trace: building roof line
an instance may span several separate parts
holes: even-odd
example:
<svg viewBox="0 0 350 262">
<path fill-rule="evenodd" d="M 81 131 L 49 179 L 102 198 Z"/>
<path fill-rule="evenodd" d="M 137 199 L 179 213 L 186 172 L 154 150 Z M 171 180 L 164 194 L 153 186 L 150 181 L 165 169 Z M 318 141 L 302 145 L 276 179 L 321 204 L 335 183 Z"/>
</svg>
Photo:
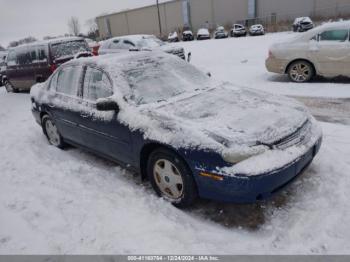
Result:
<svg viewBox="0 0 350 262">
<path fill-rule="evenodd" d="M 135 11 L 147 8 L 154 7 L 157 5 L 153 4 L 152 5 L 148 5 L 131 9 L 121 10 L 123 11 L 118 11 L 110 13 L 97 16 L 96 19 L 100 18 L 104 18 L 110 16 L 121 14 L 124 14 L 133 11 Z M 162 6 L 169 3 L 174 2 L 181 1 L 183 0 L 169 0 L 158 4 Z"/>
</svg>

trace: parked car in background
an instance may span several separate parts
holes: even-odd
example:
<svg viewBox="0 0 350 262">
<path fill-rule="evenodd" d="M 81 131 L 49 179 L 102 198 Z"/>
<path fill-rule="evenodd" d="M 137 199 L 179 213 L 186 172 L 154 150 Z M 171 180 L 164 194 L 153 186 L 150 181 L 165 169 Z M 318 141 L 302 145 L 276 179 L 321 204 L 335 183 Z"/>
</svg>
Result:
<svg viewBox="0 0 350 262">
<path fill-rule="evenodd" d="M 235 37 L 246 36 L 247 34 L 247 32 L 245 26 L 241 24 L 234 24 L 231 29 L 230 32 L 231 37 Z"/>
<path fill-rule="evenodd" d="M 98 52 L 100 45 L 99 43 L 91 39 L 87 38 L 85 38 L 85 40 L 88 44 L 89 48 L 90 48 L 93 55 L 96 56 L 98 55 Z"/>
<path fill-rule="evenodd" d="M 127 35 L 129 36 L 124 36 L 112 38 L 108 40 L 103 41 L 99 50 L 99 54 L 102 55 L 114 53 L 118 53 L 128 51 L 155 51 L 160 50 L 177 56 L 183 59 L 186 59 L 184 48 L 178 47 L 170 46 L 153 35 Z"/>
<path fill-rule="evenodd" d="M 185 41 L 192 41 L 194 40 L 194 36 L 192 31 L 190 30 L 185 30 L 184 32 L 183 30 L 182 36 L 182 40 Z"/>
<path fill-rule="evenodd" d="M 7 51 L 0 51 L 0 86 L 3 86 L 3 80 L 6 76 L 6 63 Z"/>
<path fill-rule="evenodd" d="M 114 161 L 138 173 L 144 178 L 148 178 L 157 194 L 178 207 L 191 206 L 197 197 L 224 201 L 246 203 L 258 201 L 269 197 L 290 182 L 310 164 L 321 146 L 322 133 L 315 119 L 309 114 L 304 106 L 292 99 L 216 81 L 197 69 L 192 65 L 163 52 L 126 52 L 111 56 L 104 56 L 89 58 L 79 61 L 71 61 L 60 67 L 45 84 L 38 84 L 31 90 L 32 112 L 37 122 L 42 128 L 50 144 L 62 148 L 66 143 L 81 147 Z"/>
<path fill-rule="evenodd" d="M 24 45 L 9 49 L 8 52 L 5 85 L 8 92 L 16 92 L 20 90 L 29 90 L 34 83 L 43 82 L 62 64 L 72 59 L 82 57 L 91 56 L 90 48 L 85 40 L 79 37 L 71 37 L 67 38 L 63 38 L 47 40 Z"/>
<path fill-rule="evenodd" d="M 345 22 L 340 22 L 328 23 L 297 36 L 293 39 L 289 39 L 288 42 L 284 42 L 273 45 L 270 49 L 268 58 L 266 61 L 266 66 L 268 71 L 281 74 L 287 74 L 292 81 L 300 83 L 310 81 L 316 75 L 327 77 L 334 77 L 341 76 L 350 77 L 350 46 L 349 37 L 350 21 Z"/>
<path fill-rule="evenodd" d="M 179 39 L 178 34 L 175 30 L 175 32 L 169 33 L 168 38 L 168 42 L 179 42 Z"/>
<path fill-rule="evenodd" d="M 206 40 L 211 39 L 210 33 L 208 29 L 206 28 L 202 28 L 198 30 L 197 35 L 197 40 Z"/>
<path fill-rule="evenodd" d="M 310 30 L 314 28 L 314 24 L 312 20 L 308 17 L 298 17 L 300 18 L 296 18 L 293 24 L 293 31 L 296 32 L 304 32 Z"/>
<path fill-rule="evenodd" d="M 217 39 L 228 38 L 228 33 L 223 26 L 219 26 L 214 33 L 214 38 Z"/>
<path fill-rule="evenodd" d="M 252 36 L 263 35 L 265 34 L 265 30 L 263 26 L 264 25 L 259 24 L 255 24 L 257 25 L 252 25 L 249 30 L 249 34 Z"/>
</svg>

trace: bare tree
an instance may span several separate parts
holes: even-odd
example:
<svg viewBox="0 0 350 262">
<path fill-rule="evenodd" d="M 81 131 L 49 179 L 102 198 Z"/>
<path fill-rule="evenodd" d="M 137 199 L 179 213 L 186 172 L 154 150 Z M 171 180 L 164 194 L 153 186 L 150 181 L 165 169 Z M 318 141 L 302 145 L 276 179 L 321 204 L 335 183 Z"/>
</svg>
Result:
<svg viewBox="0 0 350 262">
<path fill-rule="evenodd" d="M 99 37 L 99 33 L 98 26 L 96 21 L 97 20 L 93 18 L 88 20 L 87 20 L 85 24 L 88 29 L 87 37 L 95 40 Z"/>
<path fill-rule="evenodd" d="M 70 33 L 76 36 L 78 36 L 80 32 L 80 25 L 79 21 L 77 17 L 71 17 L 68 22 L 68 26 L 69 30 Z"/>
<path fill-rule="evenodd" d="M 30 36 L 19 40 L 10 42 L 9 47 L 14 47 L 25 44 L 35 42 L 38 40 L 34 37 Z"/>
</svg>

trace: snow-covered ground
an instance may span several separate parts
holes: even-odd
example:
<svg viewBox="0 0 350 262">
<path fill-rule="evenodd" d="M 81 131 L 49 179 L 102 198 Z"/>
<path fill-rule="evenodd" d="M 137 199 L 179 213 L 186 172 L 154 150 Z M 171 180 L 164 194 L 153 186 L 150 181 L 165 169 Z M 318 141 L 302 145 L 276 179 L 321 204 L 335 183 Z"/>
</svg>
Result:
<svg viewBox="0 0 350 262">
<path fill-rule="evenodd" d="M 252 205 L 239 205 L 202 201 L 190 210 L 182 211 L 157 198 L 147 183 L 143 184 L 132 174 L 121 169 L 114 164 L 79 149 L 69 148 L 63 151 L 49 146 L 39 127 L 31 117 L 29 94 L 8 94 L 0 87 L 0 254 L 128 254 L 137 253 L 158 254 L 162 253 L 211 254 L 321 254 L 350 253 L 350 204 L 348 192 L 350 185 L 350 126 L 322 122 L 324 133 L 324 144 L 318 156 L 306 172 L 286 189 L 269 202 Z M 266 73 L 264 63 L 268 47 L 273 41 L 289 36 L 284 33 L 259 37 L 185 43 L 180 43 L 193 52 L 193 63 L 211 72 L 214 76 L 237 84 L 274 92 L 305 97 L 309 96 L 336 97 L 350 98 L 350 83 L 320 81 L 308 84 L 298 85 L 287 82 L 286 78 Z"/>
</svg>

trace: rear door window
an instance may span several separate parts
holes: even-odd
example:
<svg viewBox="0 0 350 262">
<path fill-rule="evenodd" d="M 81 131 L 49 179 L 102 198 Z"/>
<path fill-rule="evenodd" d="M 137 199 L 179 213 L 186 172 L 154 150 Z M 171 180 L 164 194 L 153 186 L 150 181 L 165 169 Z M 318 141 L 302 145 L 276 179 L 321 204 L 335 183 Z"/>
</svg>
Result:
<svg viewBox="0 0 350 262">
<path fill-rule="evenodd" d="M 330 41 L 343 42 L 348 41 L 349 37 L 349 30 L 343 29 L 345 30 L 332 30 L 326 31 L 320 34 L 319 37 L 319 41 Z"/>
<path fill-rule="evenodd" d="M 84 100 L 93 101 L 94 103 L 97 99 L 102 98 L 106 98 L 112 96 L 113 94 L 111 81 L 109 79 L 106 73 L 99 69 L 95 68 L 88 67 L 86 70 L 84 82 L 83 95 Z"/>
<path fill-rule="evenodd" d="M 81 83 L 81 78 L 82 68 L 79 66 L 66 66 L 68 67 L 63 67 L 58 74 L 56 89 L 57 92 L 60 93 L 70 96 L 77 96 L 78 94 L 78 90 Z"/>
</svg>

